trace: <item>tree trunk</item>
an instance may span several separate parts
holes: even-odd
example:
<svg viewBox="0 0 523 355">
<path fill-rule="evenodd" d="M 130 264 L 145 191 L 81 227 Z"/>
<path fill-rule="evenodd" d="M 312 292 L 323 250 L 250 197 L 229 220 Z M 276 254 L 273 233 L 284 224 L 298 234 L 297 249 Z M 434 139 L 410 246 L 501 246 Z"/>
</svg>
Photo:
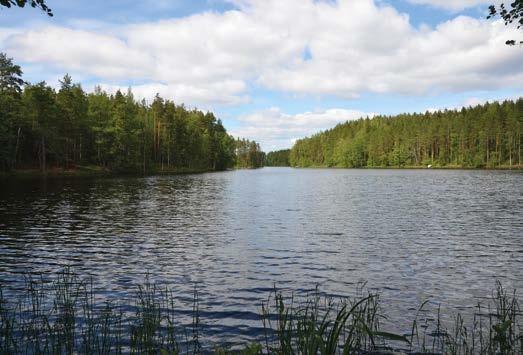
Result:
<svg viewBox="0 0 523 355">
<path fill-rule="evenodd" d="M 46 153 L 45 138 L 46 137 L 42 136 L 42 142 L 41 140 L 42 150 L 42 170 L 45 174 L 46 170 Z"/>
<path fill-rule="evenodd" d="M 167 167 L 170 168 L 170 145 L 168 141 L 167 154 Z"/>
<path fill-rule="evenodd" d="M 144 138 L 143 151 L 143 175 L 145 175 L 146 171 L 146 149 L 145 140 Z"/>
<path fill-rule="evenodd" d="M 518 165 L 520 168 L 521 164 L 521 135 L 519 132 L 518 136 L 519 140 L 518 138 Z"/>
<path fill-rule="evenodd" d="M 156 118 L 154 114 L 153 115 L 153 153 L 154 165 L 156 165 L 158 160 L 157 159 L 156 139 Z"/>
<path fill-rule="evenodd" d="M 486 143 L 486 165 L 488 168 L 489 162 L 489 140 L 487 136 Z"/>
<path fill-rule="evenodd" d="M 64 168 L 67 168 L 68 163 L 69 147 L 69 139 L 67 138 L 65 138 L 65 142 L 64 157 Z"/>
<path fill-rule="evenodd" d="M 17 132 L 17 136 L 15 148 L 13 163 L 13 168 L 16 168 L 17 164 L 17 159 L 19 146 L 19 142 L 21 133 L 21 127 L 19 127 Z"/>
<path fill-rule="evenodd" d="M 97 151 L 98 161 L 100 165 L 103 165 L 101 160 L 100 149 L 100 144 L 97 144 Z"/>
<path fill-rule="evenodd" d="M 161 124 L 162 123 L 158 122 L 157 129 L 157 150 L 159 154 L 162 166 L 162 171 L 163 169 L 163 155 L 161 150 L 160 137 L 161 128 Z"/>
</svg>

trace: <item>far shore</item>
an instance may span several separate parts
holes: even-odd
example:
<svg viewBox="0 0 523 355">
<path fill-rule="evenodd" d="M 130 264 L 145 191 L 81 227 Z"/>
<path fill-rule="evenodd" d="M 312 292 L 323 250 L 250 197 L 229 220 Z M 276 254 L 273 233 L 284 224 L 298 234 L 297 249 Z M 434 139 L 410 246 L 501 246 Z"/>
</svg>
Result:
<svg viewBox="0 0 523 355">
<path fill-rule="evenodd" d="M 0 178 L 12 179 L 19 178 L 70 178 L 105 177 L 132 176 L 143 176 L 166 175 L 196 174 L 201 173 L 213 172 L 217 170 L 208 169 L 186 168 L 152 169 L 145 172 L 132 170 L 133 171 L 116 171 L 97 166 L 81 166 L 67 169 L 61 168 L 50 168 L 45 171 L 38 169 L 17 169 L 0 173 Z"/>
<path fill-rule="evenodd" d="M 49 168 L 45 172 L 39 169 L 18 169 L 7 172 L 0 173 L 0 178 L 6 179 L 31 178 L 79 178 L 102 177 L 139 176 L 173 175 L 197 174 L 220 171 L 209 169 L 187 168 L 181 168 L 157 169 L 149 170 L 144 173 L 140 171 L 116 171 L 96 166 L 81 166 L 73 168 L 66 169 L 60 168 Z M 382 166 L 353 168 L 339 167 L 315 166 L 267 166 L 265 167 L 278 168 L 313 169 L 354 170 L 370 170 L 374 169 L 385 170 L 512 170 L 519 171 L 523 170 L 523 165 L 488 167 L 482 167 L 478 168 L 449 165 L 450 166 L 433 166 L 429 168 L 426 166 Z M 227 169 L 231 171 L 237 169 Z"/>
<path fill-rule="evenodd" d="M 445 166 L 433 166 L 429 167 L 425 166 L 383 166 L 361 167 L 345 167 L 331 166 L 333 167 L 325 166 L 290 166 L 288 167 L 299 169 L 323 169 L 346 170 L 370 170 L 374 169 L 387 170 L 523 170 L 523 165 L 517 165 L 507 166 L 503 165 L 494 167 L 471 167 L 451 165 Z"/>
</svg>

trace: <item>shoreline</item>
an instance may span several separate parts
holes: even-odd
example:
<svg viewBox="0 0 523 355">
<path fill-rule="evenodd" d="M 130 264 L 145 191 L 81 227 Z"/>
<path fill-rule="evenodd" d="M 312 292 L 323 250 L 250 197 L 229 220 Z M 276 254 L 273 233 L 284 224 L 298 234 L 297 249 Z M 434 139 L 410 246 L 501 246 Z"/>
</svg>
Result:
<svg viewBox="0 0 523 355">
<path fill-rule="evenodd" d="M 396 166 L 383 166 L 361 167 L 343 167 L 313 166 L 288 166 L 289 168 L 304 169 L 322 169 L 345 170 L 370 170 L 374 169 L 379 170 L 478 170 L 478 171 L 482 170 L 486 171 L 491 170 L 521 171 L 523 170 L 523 165 L 517 166 L 515 165 L 511 167 L 509 166 L 487 167 L 474 167 L 452 166 L 433 166 L 429 168 L 425 166 L 404 166 L 400 167 Z"/>
<path fill-rule="evenodd" d="M 144 173 L 136 171 L 113 171 L 99 167 L 87 166 L 89 167 L 80 167 L 72 169 L 52 168 L 44 172 L 38 169 L 18 169 L 7 172 L 0 172 L 0 179 L 10 179 L 43 178 L 41 179 L 54 178 L 92 178 L 115 177 L 142 177 L 151 176 L 174 175 L 199 174 L 249 169 L 252 170 L 258 168 L 232 168 L 224 170 L 201 169 L 195 168 L 184 168 L 156 169 L 150 170 Z M 269 168 L 315 169 L 350 170 L 451 170 L 514 171 L 523 171 L 523 165 L 517 166 L 506 166 L 477 168 L 456 166 L 438 166 L 429 168 L 422 166 L 389 167 L 385 166 L 352 168 L 344 167 L 310 166 L 263 166 Z"/>
<path fill-rule="evenodd" d="M 200 174 L 204 173 L 226 171 L 226 170 L 199 169 L 195 168 L 186 168 L 155 169 L 147 171 L 145 173 L 138 171 L 114 171 L 98 167 L 94 167 L 80 167 L 72 169 L 52 168 L 44 172 L 38 169 L 18 169 L 7 172 L 0 172 L 0 179 L 15 179 L 38 178 L 46 179 L 49 178 L 93 178 L 116 177 L 143 177 L 150 176 L 173 175 Z"/>
</svg>

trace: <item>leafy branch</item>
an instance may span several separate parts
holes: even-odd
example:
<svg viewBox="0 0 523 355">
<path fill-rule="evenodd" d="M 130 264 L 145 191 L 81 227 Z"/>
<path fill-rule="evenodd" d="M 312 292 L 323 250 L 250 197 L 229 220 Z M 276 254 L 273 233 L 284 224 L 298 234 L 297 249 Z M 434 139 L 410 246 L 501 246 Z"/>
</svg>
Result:
<svg viewBox="0 0 523 355">
<path fill-rule="evenodd" d="M 0 0 L 0 6 L 3 6 L 9 8 L 13 7 L 11 6 L 24 8 L 26 4 L 30 4 L 31 7 L 35 8 L 39 8 L 43 10 L 48 16 L 53 16 L 52 10 L 45 4 L 45 0 Z"/>
<path fill-rule="evenodd" d="M 494 5 L 489 6 L 489 14 L 486 19 L 490 19 L 499 16 L 504 20 L 506 26 L 517 23 L 517 28 L 520 29 L 523 27 L 523 0 L 516 0 L 508 6 L 503 3 L 498 8 Z M 507 40 L 506 43 L 508 45 L 512 45 L 512 46 L 516 44 L 516 40 Z M 523 45 L 523 40 L 519 43 Z"/>
</svg>

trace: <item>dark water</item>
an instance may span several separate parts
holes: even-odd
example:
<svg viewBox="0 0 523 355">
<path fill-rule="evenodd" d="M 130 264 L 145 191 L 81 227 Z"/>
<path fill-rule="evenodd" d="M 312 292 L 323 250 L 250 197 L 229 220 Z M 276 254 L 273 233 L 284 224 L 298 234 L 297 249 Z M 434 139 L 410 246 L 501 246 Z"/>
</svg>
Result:
<svg viewBox="0 0 523 355">
<path fill-rule="evenodd" d="M 418 306 L 427 299 L 455 310 L 469 310 L 483 297 L 488 297 L 497 278 L 508 288 L 523 291 L 523 173 L 502 171 L 378 170 L 302 170 L 282 168 L 259 169 L 197 175 L 157 177 L 0 182 L 0 281 L 15 285 L 26 271 L 48 272 L 58 270 L 67 264 L 84 274 L 93 275 L 97 283 L 105 287 L 107 297 L 123 298 L 132 286 L 143 281 L 145 272 L 150 272 L 154 280 L 171 285 L 179 296 L 180 307 L 190 307 L 194 286 L 199 290 L 202 323 L 208 336 L 217 341 L 242 342 L 260 334 L 262 324 L 259 319 L 260 306 L 274 286 L 304 294 L 317 286 L 330 295 L 354 295 L 359 282 L 367 280 L 369 288 L 381 291 L 390 327 L 409 327 Z"/>
</svg>

